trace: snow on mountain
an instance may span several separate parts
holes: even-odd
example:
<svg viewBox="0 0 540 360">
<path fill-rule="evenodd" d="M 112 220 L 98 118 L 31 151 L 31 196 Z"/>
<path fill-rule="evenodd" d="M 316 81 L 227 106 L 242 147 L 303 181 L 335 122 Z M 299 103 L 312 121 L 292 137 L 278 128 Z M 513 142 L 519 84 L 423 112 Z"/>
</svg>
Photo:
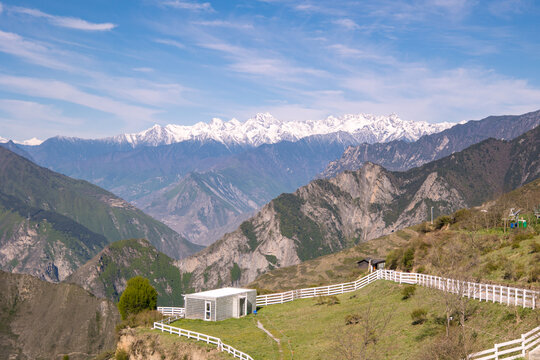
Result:
<svg viewBox="0 0 540 360">
<path fill-rule="evenodd" d="M 308 136 L 344 132 L 351 134 L 360 142 L 366 142 L 371 143 L 398 140 L 414 141 L 422 136 L 442 131 L 454 125 L 453 123 L 444 123 L 432 124 L 424 122 L 404 121 L 394 114 L 387 116 L 377 116 L 369 114 L 350 114 L 339 117 L 331 116 L 322 120 L 294 121 L 285 122 L 277 119 L 268 113 L 260 113 L 242 123 L 235 118 L 227 122 L 215 117 L 210 123 L 200 122 L 192 126 L 184 126 L 171 124 L 165 126 L 155 125 L 151 128 L 139 133 L 119 135 L 108 139 L 115 142 L 129 143 L 135 146 L 139 145 L 156 146 L 191 140 L 214 140 L 226 144 L 234 144 L 252 146 L 276 143 L 284 140 L 295 141 Z"/>
<path fill-rule="evenodd" d="M 20 141 L 13 141 L 17 144 L 33 146 L 41 145 L 40 144 L 44 141 L 34 137 L 33 138 L 19 142 Z"/>
<path fill-rule="evenodd" d="M 27 140 L 21 141 L 14 141 L 16 140 L 12 141 L 17 144 L 24 145 L 36 146 L 41 144 L 44 141 L 39 139 L 38 139 L 35 137 L 32 138 Z M 9 140 L 2 137 L 0 137 L 0 143 L 5 143 L 9 142 Z"/>
</svg>

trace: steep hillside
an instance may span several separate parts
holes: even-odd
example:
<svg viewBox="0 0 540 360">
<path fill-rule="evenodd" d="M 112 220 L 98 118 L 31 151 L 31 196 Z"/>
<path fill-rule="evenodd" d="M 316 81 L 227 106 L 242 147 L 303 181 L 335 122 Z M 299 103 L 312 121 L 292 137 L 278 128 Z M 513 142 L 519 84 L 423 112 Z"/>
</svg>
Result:
<svg viewBox="0 0 540 360">
<path fill-rule="evenodd" d="M 351 248 L 288 267 L 272 270 L 258 277 L 249 287 L 275 291 L 352 281 L 364 270 L 358 267 L 356 262 L 366 257 L 388 259 L 387 267 L 445 276 L 450 273 L 454 276 L 462 277 L 466 275 L 478 281 L 540 288 L 540 221 L 536 221 L 533 214 L 536 207 L 540 206 L 540 178 L 494 200 L 472 209 L 462 209 L 449 216 L 442 216 L 434 221 L 434 226 L 427 223 L 419 224 L 355 246 Z M 503 218 L 507 216 L 511 208 L 520 209 L 529 226 L 527 230 L 505 230 Z M 402 260 L 408 249 L 411 254 L 408 266 L 404 267 Z M 456 270 L 463 273 L 456 275 Z"/>
<path fill-rule="evenodd" d="M 365 241 L 420 222 L 425 221 L 432 206 L 435 216 L 451 213 L 463 207 L 474 206 L 512 189 L 534 180 L 540 176 L 540 126 L 510 142 L 490 139 L 453 155 L 405 172 L 390 172 L 379 166 L 369 163 L 357 172 L 345 172 L 329 180 L 317 180 L 299 189 L 293 194 L 283 194 L 271 202 L 252 218 L 241 224 L 240 228 L 194 256 L 182 260 L 178 263 L 182 271 L 192 273 L 192 284 L 196 289 L 234 283 L 244 284 L 254 280 L 258 275 L 274 268 L 292 265 L 323 255 L 339 251 L 361 241 Z"/>
<path fill-rule="evenodd" d="M 207 245 L 213 242 L 226 232 L 231 231 L 256 210 L 281 193 L 294 190 L 310 181 L 314 175 L 321 171 L 331 159 L 342 153 L 344 146 L 352 141 L 349 135 L 334 134 L 309 137 L 293 143 L 286 141 L 270 145 L 265 145 L 223 158 L 208 171 L 202 172 L 193 172 L 163 190 L 133 202 L 151 215 L 165 222 L 192 241 Z"/>
<path fill-rule="evenodd" d="M 0 147 L 0 191 L 5 194 L 17 198 L 30 207 L 58 213 L 77 222 L 91 231 L 106 237 L 109 242 L 127 238 L 146 238 L 159 249 L 172 256 L 179 258 L 195 252 L 199 247 L 187 241 L 167 226 L 153 219 L 123 200 L 104 190 L 85 181 L 75 180 L 38 166 L 6 149 Z"/>
<path fill-rule="evenodd" d="M 29 206 L 19 199 L 0 192 L 0 269 L 12 272 L 31 274 L 43 280 L 57 282 L 62 280 L 76 269 L 87 261 L 109 242 L 103 235 L 92 232 L 85 227 L 69 218 L 58 213 Z"/>
<path fill-rule="evenodd" d="M 158 306 L 177 306 L 183 302 L 182 294 L 186 292 L 185 283 L 189 280 L 189 276 L 182 277 L 178 268 L 174 266 L 174 260 L 154 248 L 146 239 L 129 239 L 115 242 L 105 247 L 102 251 L 67 278 L 66 282 L 78 284 L 96 296 L 117 302 L 126 286 L 127 280 L 135 276 L 142 276 L 149 279 L 151 284 L 158 292 Z"/>
<path fill-rule="evenodd" d="M 120 316 L 114 304 L 107 300 L 96 298 L 80 287 L 69 284 L 52 284 L 28 275 L 12 274 L 0 271 L 0 359 L 57 359 L 68 354 L 70 359 L 86 359 L 114 347 L 116 325 L 120 320 Z"/>
<path fill-rule="evenodd" d="M 540 125 L 540 110 L 517 116 L 493 116 L 477 121 L 470 121 L 434 134 L 424 136 L 415 142 L 394 141 L 384 144 L 364 144 L 348 147 L 339 159 L 331 162 L 319 177 L 330 178 L 345 170 L 357 170 L 366 162 L 376 163 L 390 170 L 405 170 L 422 165 L 430 161 L 436 160 L 462 150 L 487 138 L 493 138 L 510 140 Z"/>
</svg>

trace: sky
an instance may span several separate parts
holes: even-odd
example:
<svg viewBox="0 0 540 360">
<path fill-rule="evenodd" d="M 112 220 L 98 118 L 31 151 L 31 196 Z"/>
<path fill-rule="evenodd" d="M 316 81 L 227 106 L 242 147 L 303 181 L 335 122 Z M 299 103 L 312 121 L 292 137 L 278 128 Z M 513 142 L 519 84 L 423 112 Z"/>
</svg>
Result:
<svg viewBox="0 0 540 360">
<path fill-rule="evenodd" d="M 141 131 L 155 124 L 190 125 L 213 118 L 245 120 L 260 112 L 267 112 L 284 121 L 314 120 L 351 113 L 398 114 L 402 119 L 428 122 L 461 121 L 502 114 L 519 114 L 540 109 L 540 2 L 532 0 L 505 0 L 477 1 L 455 0 L 368 0 L 364 1 L 256 0 L 243 1 L 147 0 L 114 1 L 106 0 L 79 1 L 59 0 L 0 0 L 0 137 L 21 141 L 33 137 L 44 139 L 57 135 L 94 138 Z"/>
</svg>

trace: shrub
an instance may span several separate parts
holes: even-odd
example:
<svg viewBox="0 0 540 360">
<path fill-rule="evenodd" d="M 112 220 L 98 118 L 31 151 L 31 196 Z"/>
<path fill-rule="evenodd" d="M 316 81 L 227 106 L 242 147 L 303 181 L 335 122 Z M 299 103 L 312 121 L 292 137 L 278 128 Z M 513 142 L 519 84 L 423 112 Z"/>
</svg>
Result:
<svg viewBox="0 0 540 360">
<path fill-rule="evenodd" d="M 318 296 L 316 301 L 316 305 L 323 305 L 325 304 L 330 306 L 333 305 L 340 304 L 340 301 L 338 297 L 334 295 L 330 296 Z"/>
<path fill-rule="evenodd" d="M 407 271 L 411 271 L 413 266 L 414 260 L 414 254 L 415 250 L 411 247 L 406 250 L 403 255 L 402 259 L 402 263 L 403 269 Z"/>
<path fill-rule="evenodd" d="M 64 355 L 62 359 L 65 360 L 69 360 L 69 355 Z"/>
<path fill-rule="evenodd" d="M 125 319 L 131 314 L 137 314 L 144 310 L 152 310 L 156 309 L 157 301 L 157 292 L 147 279 L 140 276 L 138 276 L 128 280 L 126 288 L 122 294 L 119 301 L 118 306 L 119 311 L 123 319 Z"/>
<path fill-rule="evenodd" d="M 443 228 L 444 226 L 452 224 L 454 221 L 454 219 L 452 217 L 448 216 L 441 216 L 437 218 L 434 223 L 436 229 L 439 230 Z"/>
<path fill-rule="evenodd" d="M 397 268 L 399 259 L 402 257 L 402 250 L 400 249 L 396 249 L 389 252 L 386 257 L 386 267 L 391 270 L 395 270 Z"/>
<path fill-rule="evenodd" d="M 418 308 L 414 310 L 411 313 L 412 324 L 415 325 L 420 324 L 426 321 L 427 319 L 427 310 L 423 308 Z"/>
<path fill-rule="evenodd" d="M 129 360 L 129 356 L 127 352 L 125 350 L 121 349 L 117 350 L 117 351 L 115 355 L 115 359 L 118 360 Z"/>
<path fill-rule="evenodd" d="M 231 279 L 232 282 L 238 281 L 240 279 L 241 275 L 241 269 L 237 263 L 233 263 L 233 266 L 230 271 Z"/>
<path fill-rule="evenodd" d="M 537 241 L 530 244 L 531 251 L 529 252 L 531 253 L 540 253 L 540 242 Z"/>
<path fill-rule="evenodd" d="M 345 325 L 352 325 L 357 324 L 360 322 L 361 318 L 362 317 L 358 314 L 350 314 L 345 316 Z"/>
<path fill-rule="evenodd" d="M 408 299 L 412 296 L 413 296 L 416 290 L 416 286 L 412 285 L 407 285 L 409 286 L 405 286 L 401 291 L 402 296 L 402 300 L 404 300 Z"/>
</svg>

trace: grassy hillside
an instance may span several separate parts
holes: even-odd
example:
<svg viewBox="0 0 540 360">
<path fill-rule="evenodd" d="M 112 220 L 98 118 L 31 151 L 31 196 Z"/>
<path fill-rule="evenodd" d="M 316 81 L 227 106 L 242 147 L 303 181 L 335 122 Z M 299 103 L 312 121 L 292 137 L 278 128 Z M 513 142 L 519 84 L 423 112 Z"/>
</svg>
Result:
<svg viewBox="0 0 540 360">
<path fill-rule="evenodd" d="M 433 359 L 433 350 L 442 353 L 444 345 L 454 345 L 455 333 L 463 331 L 456 321 L 452 321 L 449 328 L 450 337 L 446 339 L 445 312 L 446 295 L 435 290 L 418 287 L 410 298 L 404 300 L 402 293 L 404 285 L 383 281 L 379 281 L 358 291 L 329 298 L 303 299 L 280 305 L 273 305 L 261 308 L 258 314 L 239 319 L 232 319 L 214 323 L 197 320 L 180 320 L 172 325 L 220 337 L 225 342 L 251 355 L 256 359 L 281 359 L 285 358 L 304 359 L 351 359 L 356 358 L 389 359 Z M 459 347 L 466 353 L 489 348 L 495 343 L 513 339 L 535 326 L 540 320 L 540 311 L 536 310 L 508 307 L 498 304 L 467 300 L 465 304 L 467 311 L 464 330 L 468 342 Z M 280 341 L 279 345 L 257 327 L 257 320 Z M 346 319 L 352 320 L 351 314 L 355 316 L 359 323 L 346 325 Z M 421 309 L 419 318 L 411 318 L 411 312 Z M 360 344 L 366 344 L 365 348 L 356 347 Z"/>
<path fill-rule="evenodd" d="M 158 251 L 145 239 L 130 239 L 115 242 L 109 245 L 87 263 L 81 267 L 68 278 L 67 282 L 76 283 L 99 297 L 104 297 L 117 302 L 126 286 L 127 280 L 136 276 L 141 276 L 148 278 L 158 293 L 158 306 L 180 306 L 183 302 L 182 294 L 191 290 L 187 286 L 189 274 L 181 275 L 179 269 L 174 266 L 174 260 L 166 255 Z"/>
</svg>

